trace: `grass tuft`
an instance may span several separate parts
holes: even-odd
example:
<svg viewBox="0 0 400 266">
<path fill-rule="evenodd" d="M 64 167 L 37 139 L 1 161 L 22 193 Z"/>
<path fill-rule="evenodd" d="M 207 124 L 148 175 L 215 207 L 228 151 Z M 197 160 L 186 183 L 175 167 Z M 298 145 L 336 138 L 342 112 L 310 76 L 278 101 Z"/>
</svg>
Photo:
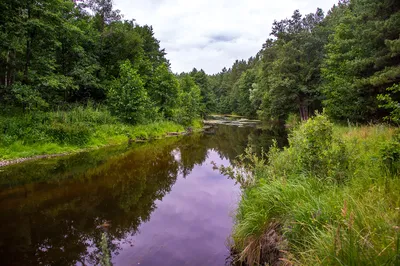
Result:
<svg viewBox="0 0 400 266">
<path fill-rule="evenodd" d="M 247 163 L 255 181 L 243 187 L 242 198 L 237 210 L 234 229 L 232 234 L 235 250 L 242 253 L 241 260 L 246 260 L 251 265 L 261 263 L 270 263 L 258 249 L 262 250 L 263 246 L 259 240 L 264 238 L 269 224 L 279 224 L 279 233 L 282 237 L 282 259 L 302 265 L 400 265 L 400 177 L 399 134 L 396 129 L 386 125 L 351 127 L 334 126 L 321 114 L 294 129 L 289 139 L 290 146 L 282 150 L 272 147 L 268 155 L 268 162 L 261 166 L 255 163 L 254 154 L 246 156 L 243 161 Z"/>
</svg>

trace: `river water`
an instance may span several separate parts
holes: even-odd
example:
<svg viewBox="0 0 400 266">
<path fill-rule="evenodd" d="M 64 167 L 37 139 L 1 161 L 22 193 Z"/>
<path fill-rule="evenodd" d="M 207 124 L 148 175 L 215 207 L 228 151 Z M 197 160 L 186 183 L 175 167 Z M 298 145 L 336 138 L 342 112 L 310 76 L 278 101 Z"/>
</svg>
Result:
<svg viewBox="0 0 400 266">
<path fill-rule="evenodd" d="M 190 136 L 174 137 L 146 143 L 106 148 L 65 157 L 40 160 L 0 168 L 0 265 L 229 265 L 229 236 L 232 228 L 234 211 L 240 196 L 240 188 L 234 181 L 220 174 L 218 170 L 213 169 L 213 164 L 229 166 L 236 156 L 242 153 L 247 145 L 252 145 L 256 151 L 271 146 L 272 139 L 282 137 L 282 131 L 267 131 L 254 127 L 242 127 L 219 125 L 207 134 L 194 134 Z"/>
</svg>

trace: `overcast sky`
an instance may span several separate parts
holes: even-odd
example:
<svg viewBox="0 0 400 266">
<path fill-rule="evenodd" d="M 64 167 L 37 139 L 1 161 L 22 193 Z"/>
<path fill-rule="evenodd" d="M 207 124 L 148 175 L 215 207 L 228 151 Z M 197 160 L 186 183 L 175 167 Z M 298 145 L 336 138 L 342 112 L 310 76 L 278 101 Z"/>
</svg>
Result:
<svg viewBox="0 0 400 266">
<path fill-rule="evenodd" d="M 114 8 L 120 9 L 125 19 L 136 19 L 136 22 L 142 25 L 147 24 L 153 26 L 156 38 L 161 41 L 161 47 L 166 49 L 167 57 L 170 61 L 173 72 L 189 72 L 194 66 L 198 69 L 203 69 L 209 74 L 217 73 L 224 67 L 229 68 L 236 59 L 247 59 L 257 53 L 269 35 L 273 21 L 290 17 L 295 9 L 299 9 L 302 14 L 314 12 L 318 6 L 326 13 L 338 0 L 114 0 Z"/>
</svg>

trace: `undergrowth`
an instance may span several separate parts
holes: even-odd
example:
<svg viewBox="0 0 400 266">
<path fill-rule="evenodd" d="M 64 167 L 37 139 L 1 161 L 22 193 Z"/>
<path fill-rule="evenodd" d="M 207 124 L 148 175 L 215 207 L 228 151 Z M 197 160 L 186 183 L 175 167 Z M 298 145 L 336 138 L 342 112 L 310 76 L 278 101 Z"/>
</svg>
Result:
<svg viewBox="0 0 400 266">
<path fill-rule="evenodd" d="M 87 107 L 79 106 L 75 107 L 68 111 L 42 112 L 38 112 L 15 115 L 4 115 L 0 116 L 0 160 L 27 157 L 38 155 L 77 151 L 86 148 L 98 147 L 113 144 L 120 144 L 128 141 L 128 139 L 148 140 L 165 136 L 167 132 L 182 132 L 186 130 L 183 126 L 171 121 L 155 121 L 148 124 L 134 126 L 120 122 L 116 117 L 112 116 L 107 109 L 100 107 L 95 108 L 89 104 Z M 199 121 L 194 121 L 192 126 L 196 128 L 201 126 Z"/>
<path fill-rule="evenodd" d="M 275 144 L 266 156 L 260 157 L 248 150 L 238 161 L 235 168 L 223 168 L 222 170 L 240 182 L 243 190 L 242 197 L 237 210 L 233 232 L 233 249 L 239 253 L 238 260 L 244 261 L 249 265 L 282 263 L 284 265 L 400 265 L 400 148 L 400 132 L 394 128 L 384 125 L 356 127 L 343 127 L 333 125 L 324 115 L 319 115 L 294 129 L 289 138 L 289 147 L 279 151 Z M 269 254 L 262 254 L 265 236 L 271 232 L 271 225 L 283 239 L 273 247 L 282 254 L 279 260 L 274 262 L 264 260 Z"/>
</svg>

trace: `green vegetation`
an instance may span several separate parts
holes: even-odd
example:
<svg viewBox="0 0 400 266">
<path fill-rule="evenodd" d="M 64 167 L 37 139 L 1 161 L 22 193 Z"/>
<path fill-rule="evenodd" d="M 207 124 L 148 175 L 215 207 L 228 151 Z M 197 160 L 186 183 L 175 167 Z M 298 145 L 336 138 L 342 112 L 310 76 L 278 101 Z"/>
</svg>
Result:
<svg viewBox="0 0 400 266">
<path fill-rule="evenodd" d="M 326 14 L 320 9 L 313 13 L 302 15 L 299 10 L 295 10 L 290 18 L 274 22 L 270 34 L 274 37 L 266 41 L 259 52 L 247 60 L 237 60 L 229 69 L 225 68 L 219 73 L 208 76 L 208 89 L 201 89 L 216 98 L 208 103 L 213 113 L 233 113 L 250 117 L 257 117 L 269 121 L 285 120 L 293 113 L 305 120 L 317 110 L 321 112 L 323 108 L 332 120 L 340 122 L 359 122 L 381 121 L 385 116 L 394 123 L 398 123 L 395 117 L 398 113 L 399 92 L 396 88 L 400 80 L 400 17 L 400 5 L 398 1 L 354 0 L 340 0 L 338 4 L 332 7 Z M 194 69 L 192 76 L 197 75 L 198 71 Z"/>
<path fill-rule="evenodd" d="M 325 14 L 321 9 L 303 16 L 297 9 L 290 18 L 274 22 L 269 38 L 257 54 L 247 60 L 236 61 L 229 69 L 225 68 L 219 73 L 211 75 L 195 68 L 189 73 L 173 74 L 166 56 L 151 26 L 138 24 L 133 20 L 123 20 L 119 10 L 114 10 L 112 0 L 1 0 L 0 8 L 0 160 L 41 154 L 66 152 L 125 142 L 131 138 L 140 140 L 160 137 L 171 131 L 182 131 L 190 125 L 199 126 L 199 119 L 211 112 L 256 117 L 275 125 L 287 121 L 287 127 L 293 130 L 289 139 L 289 146 L 282 151 L 273 145 L 266 157 L 258 157 L 249 151 L 238 160 L 236 169 L 222 168 L 239 181 L 244 190 L 237 214 L 233 237 L 235 250 L 250 264 L 261 262 L 272 264 L 279 260 L 306 265 L 387 265 L 400 264 L 399 209 L 400 133 L 395 128 L 400 123 L 400 0 L 341 0 Z M 365 124 L 372 121 L 376 126 L 342 126 L 356 123 Z M 310 119 L 316 111 L 325 113 Z M 298 126 L 299 120 L 308 121 Z"/>
<path fill-rule="evenodd" d="M 267 158 L 255 156 L 249 149 L 237 164 L 243 167 L 241 171 L 230 168 L 223 170 L 242 183 L 243 195 L 236 214 L 236 221 L 233 232 L 234 248 L 239 254 L 240 260 L 246 260 L 250 266 L 258 263 L 274 265 L 279 259 L 301 265 L 398 265 L 400 261 L 400 209 L 400 181 L 400 132 L 391 127 L 383 125 L 355 127 L 334 126 L 325 116 L 318 115 L 299 126 L 290 134 L 288 147 L 280 150 L 274 146 L 270 149 Z"/>
<path fill-rule="evenodd" d="M 37 155 L 77 151 L 86 148 L 91 148 L 114 144 L 128 143 L 128 139 L 148 140 L 165 136 L 169 132 L 181 132 L 185 131 L 185 127 L 174 122 L 162 120 L 142 125 L 133 125 L 121 123 L 104 108 L 95 108 L 90 105 L 86 107 L 80 106 L 75 107 L 68 111 L 46 112 L 48 113 L 40 112 L 30 113 L 18 116 L 0 117 L 0 159 L 10 159 Z M 195 122 L 193 127 L 199 127 L 199 123 Z"/>
<path fill-rule="evenodd" d="M 187 74 L 175 75 L 171 72 L 165 51 L 161 49 L 151 26 L 142 26 L 132 21 L 123 20 L 119 10 L 114 10 L 112 0 L 83 0 L 79 1 L 61 0 L 7 0 L 0 3 L 0 134 L 0 160 L 42 154 L 74 151 L 84 148 L 124 142 L 129 138 L 146 139 L 159 137 L 170 131 L 181 131 L 196 122 L 205 111 L 205 106 L 200 89 L 193 77 Z M 87 105 L 102 106 L 98 108 L 86 107 Z"/>
<path fill-rule="evenodd" d="M 400 167 L 399 113 L 400 51 L 400 1 L 350 0 L 341 0 L 325 15 L 320 8 L 316 12 L 303 16 L 297 9 L 290 18 L 273 22 L 271 34 L 274 39 L 268 39 L 255 57 L 235 62 L 232 67 L 209 77 L 209 85 L 216 96 L 215 112 L 236 114 L 259 118 L 274 124 L 285 121 L 288 129 L 293 130 L 289 138 L 289 146 L 282 151 L 273 146 L 268 153 L 258 157 L 250 149 L 239 158 L 235 168 L 222 167 L 222 171 L 236 179 L 242 185 L 243 194 L 236 216 L 236 223 L 233 232 L 233 248 L 238 254 L 238 259 L 246 261 L 249 265 L 262 264 L 274 265 L 281 260 L 294 264 L 307 265 L 400 265 L 400 211 L 399 183 Z M 369 122 L 377 125 L 363 126 L 342 126 L 354 124 L 361 125 Z M 316 111 L 325 113 L 310 119 Z M 301 120 L 306 122 L 297 126 Z"/>
</svg>

